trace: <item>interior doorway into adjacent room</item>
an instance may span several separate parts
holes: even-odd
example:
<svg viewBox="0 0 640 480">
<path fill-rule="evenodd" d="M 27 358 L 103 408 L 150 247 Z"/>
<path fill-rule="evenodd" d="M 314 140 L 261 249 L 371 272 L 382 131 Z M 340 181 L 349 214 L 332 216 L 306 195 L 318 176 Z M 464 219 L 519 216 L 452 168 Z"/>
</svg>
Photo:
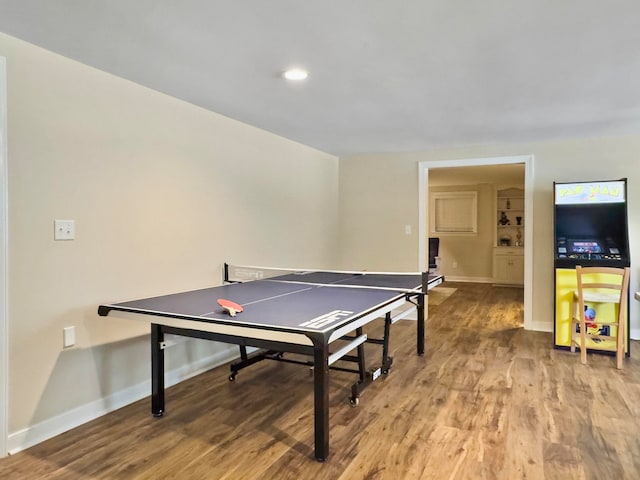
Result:
<svg viewBox="0 0 640 480">
<path fill-rule="evenodd" d="M 533 219 L 533 164 L 534 160 L 533 155 L 517 156 L 461 159 L 457 160 L 427 161 L 419 163 L 419 225 L 418 229 L 420 241 L 418 255 L 419 269 L 424 270 L 427 264 L 428 242 L 428 231 L 427 218 L 429 191 L 429 170 L 440 168 L 474 167 L 481 166 L 519 164 L 524 164 L 525 208 L 524 218 Z M 532 228 L 526 228 L 524 239 L 524 329 L 533 329 L 532 304 L 532 251 L 533 239 Z"/>
</svg>

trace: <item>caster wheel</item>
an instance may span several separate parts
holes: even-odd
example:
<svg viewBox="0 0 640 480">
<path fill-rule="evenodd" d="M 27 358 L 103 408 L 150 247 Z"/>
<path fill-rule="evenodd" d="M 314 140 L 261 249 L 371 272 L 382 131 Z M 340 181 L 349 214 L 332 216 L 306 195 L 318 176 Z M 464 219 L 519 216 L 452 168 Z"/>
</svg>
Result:
<svg viewBox="0 0 640 480">
<path fill-rule="evenodd" d="M 236 378 L 236 374 L 230 374 L 228 378 L 228 379 L 230 382 L 234 382 Z"/>
<path fill-rule="evenodd" d="M 351 397 L 350 396 L 349 401 L 351 407 L 355 407 L 358 406 L 359 402 L 359 398 L 357 397 Z"/>
</svg>

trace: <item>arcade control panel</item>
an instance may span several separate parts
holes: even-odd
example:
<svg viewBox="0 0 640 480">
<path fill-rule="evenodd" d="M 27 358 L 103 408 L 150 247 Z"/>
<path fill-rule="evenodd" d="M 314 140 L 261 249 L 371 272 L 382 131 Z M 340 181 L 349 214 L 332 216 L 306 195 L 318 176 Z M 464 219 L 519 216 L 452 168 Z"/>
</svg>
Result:
<svg viewBox="0 0 640 480">
<path fill-rule="evenodd" d="M 556 263 L 567 264 L 561 266 L 574 266 L 579 264 L 596 266 L 623 266 L 622 264 L 627 261 L 627 256 L 612 239 L 608 238 L 604 239 L 588 238 L 574 239 L 568 239 L 564 237 L 558 237 L 556 244 L 556 253 L 555 251 Z"/>
</svg>

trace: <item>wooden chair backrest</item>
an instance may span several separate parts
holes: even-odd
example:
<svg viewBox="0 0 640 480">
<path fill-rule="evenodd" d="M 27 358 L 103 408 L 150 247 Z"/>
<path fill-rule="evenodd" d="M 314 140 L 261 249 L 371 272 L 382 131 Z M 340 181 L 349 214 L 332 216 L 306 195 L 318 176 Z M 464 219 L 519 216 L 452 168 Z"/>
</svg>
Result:
<svg viewBox="0 0 640 480">
<path fill-rule="evenodd" d="M 630 273 L 629 267 L 622 268 L 612 267 L 584 267 L 577 265 L 576 270 L 578 289 L 578 294 L 581 298 L 584 290 L 598 290 L 602 289 L 611 290 L 618 293 L 620 308 L 621 312 L 625 311 L 627 302 Z M 604 280 L 600 278 L 603 275 L 610 276 Z M 613 281 L 611 276 L 614 277 Z"/>
</svg>

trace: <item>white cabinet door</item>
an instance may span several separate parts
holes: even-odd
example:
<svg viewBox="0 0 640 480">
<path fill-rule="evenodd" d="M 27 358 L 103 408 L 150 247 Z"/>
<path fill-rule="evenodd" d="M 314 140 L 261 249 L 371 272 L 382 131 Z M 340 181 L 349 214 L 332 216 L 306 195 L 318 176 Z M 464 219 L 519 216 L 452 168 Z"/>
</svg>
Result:
<svg viewBox="0 0 640 480">
<path fill-rule="evenodd" d="M 499 251 L 494 252 L 493 275 L 493 282 L 497 284 L 516 285 L 524 285 L 524 256 L 520 252 L 515 253 L 508 251 L 503 252 Z"/>
</svg>

